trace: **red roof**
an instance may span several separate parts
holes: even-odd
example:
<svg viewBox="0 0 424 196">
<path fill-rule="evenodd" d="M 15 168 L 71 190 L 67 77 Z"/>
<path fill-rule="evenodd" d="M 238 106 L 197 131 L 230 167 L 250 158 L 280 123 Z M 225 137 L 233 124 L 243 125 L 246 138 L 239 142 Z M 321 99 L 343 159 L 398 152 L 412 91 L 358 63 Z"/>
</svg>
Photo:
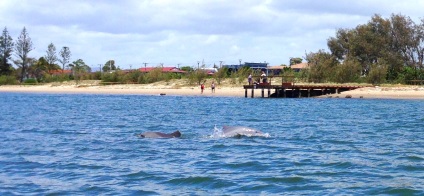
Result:
<svg viewBox="0 0 424 196">
<path fill-rule="evenodd" d="M 147 67 L 145 68 L 140 68 L 139 71 L 142 72 L 149 72 L 155 69 L 162 69 L 162 72 L 171 73 L 185 73 L 187 72 L 183 71 L 176 67 Z"/>
</svg>

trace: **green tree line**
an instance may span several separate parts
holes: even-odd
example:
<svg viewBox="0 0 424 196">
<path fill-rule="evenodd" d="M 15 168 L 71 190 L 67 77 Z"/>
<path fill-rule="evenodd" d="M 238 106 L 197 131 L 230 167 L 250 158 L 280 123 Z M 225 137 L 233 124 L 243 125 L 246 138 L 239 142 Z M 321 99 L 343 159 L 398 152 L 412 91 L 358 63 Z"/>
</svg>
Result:
<svg viewBox="0 0 424 196">
<path fill-rule="evenodd" d="M 370 83 L 374 84 L 387 83 L 407 83 L 413 80 L 424 80 L 424 18 L 417 24 L 409 17 L 398 14 L 392 14 L 388 19 L 376 14 L 365 24 L 361 24 L 354 28 L 348 29 L 338 29 L 333 37 L 328 38 L 327 43 L 329 52 L 323 50 L 307 53 L 304 58 L 308 63 L 308 68 L 298 73 L 294 73 L 287 69 L 284 74 L 294 74 L 298 81 L 322 83 L 326 82 L 347 83 Z M 37 59 L 29 57 L 29 53 L 35 48 L 25 26 L 15 42 L 14 42 L 5 26 L 0 38 L 0 84 L 11 84 L 23 81 L 30 78 L 38 82 L 45 82 L 69 80 L 94 79 L 100 79 L 106 82 L 139 83 L 148 83 L 176 78 L 187 78 L 190 84 L 200 84 L 206 77 L 212 77 L 199 70 L 194 70 L 190 67 L 181 67 L 186 70 L 188 74 L 163 73 L 158 69 L 148 73 L 137 71 L 124 72 L 117 67 L 114 60 L 107 61 L 98 73 L 92 74 L 89 66 L 80 58 L 70 63 L 71 53 L 69 47 L 65 46 L 58 52 L 52 42 L 47 46 L 46 55 Z M 235 72 L 230 72 L 225 69 L 221 69 L 213 76 L 218 82 L 229 77 L 234 84 L 243 82 L 248 74 L 254 71 L 249 69 L 241 69 Z M 64 71 L 67 67 L 71 70 L 71 74 L 51 74 L 56 70 Z M 290 58 L 290 65 L 300 63 L 302 58 Z M 15 58 L 11 59 L 13 54 Z M 17 67 L 13 67 L 12 63 Z"/>
<path fill-rule="evenodd" d="M 302 76 L 305 81 L 312 82 L 335 82 L 339 83 L 356 82 L 365 82 L 374 84 L 385 83 L 407 83 L 412 80 L 424 80 L 423 62 L 424 52 L 424 19 L 417 24 L 409 17 L 398 14 L 393 14 L 388 18 L 383 18 L 379 15 L 374 15 L 368 23 L 360 25 L 352 29 L 338 29 L 335 36 L 328 39 L 327 43 L 330 53 L 323 50 L 307 53 L 305 59 L 307 60 L 309 67 Z"/>
</svg>

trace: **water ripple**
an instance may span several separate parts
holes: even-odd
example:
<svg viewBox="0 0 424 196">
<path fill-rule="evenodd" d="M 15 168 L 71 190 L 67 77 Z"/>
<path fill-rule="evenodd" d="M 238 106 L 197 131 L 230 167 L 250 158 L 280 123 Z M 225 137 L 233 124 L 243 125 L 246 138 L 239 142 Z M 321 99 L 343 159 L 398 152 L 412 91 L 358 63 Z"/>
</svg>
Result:
<svg viewBox="0 0 424 196">
<path fill-rule="evenodd" d="M 77 95 L 2 93 L 0 98 L 4 104 L 0 105 L 0 130 L 2 134 L 0 141 L 0 195 L 248 195 L 381 195 L 422 195 L 424 188 L 423 170 L 424 138 L 423 102 L 411 100 L 317 99 L 245 99 L 241 98 L 114 95 Z M 272 137 L 213 138 L 214 128 L 224 125 L 240 125 L 253 127 L 268 133 Z M 182 139 L 144 139 L 136 137 L 137 133 L 148 131 L 172 132 L 179 129 L 183 134 Z"/>
</svg>

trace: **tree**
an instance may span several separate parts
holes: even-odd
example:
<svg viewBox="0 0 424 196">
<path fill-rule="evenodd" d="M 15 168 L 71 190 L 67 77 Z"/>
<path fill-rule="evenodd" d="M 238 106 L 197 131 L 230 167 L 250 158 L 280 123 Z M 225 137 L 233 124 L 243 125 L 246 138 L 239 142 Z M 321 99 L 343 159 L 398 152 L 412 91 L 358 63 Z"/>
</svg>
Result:
<svg viewBox="0 0 424 196">
<path fill-rule="evenodd" d="M 48 46 L 48 48 L 46 52 L 46 56 L 43 58 L 47 61 L 48 65 L 47 70 L 50 71 L 54 69 L 54 65 L 58 59 L 56 52 L 56 48 L 53 43 L 50 43 Z"/>
<path fill-rule="evenodd" d="M 82 74 L 89 72 L 91 72 L 91 68 L 87 65 L 85 63 L 82 59 L 78 59 L 77 61 L 72 62 L 72 64 L 68 65 L 71 67 L 72 73 L 77 83 L 80 79 Z"/>
<path fill-rule="evenodd" d="M 372 82 L 379 82 L 388 80 L 394 82 L 394 81 L 403 80 L 405 67 L 410 67 L 416 71 L 424 69 L 424 20 L 417 24 L 407 16 L 392 14 L 390 18 L 385 19 L 378 15 L 374 15 L 368 23 L 360 25 L 353 29 L 339 29 L 334 37 L 328 38 L 327 44 L 333 56 L 335 56 L 339 62 L 348 61 L 361 64 L 361 76 L 366 77 L 373 71 Z M 385 80 L 380 76 L 386 73 Z M 417 79 L 421 79 L 417 74 Z M 375 76 L 379 77 L 377 81 Z"/>
<path fill-rule="evenodd" d="M 182 71 L 191 72 L 193 71 L 193 68 L 189 66 L 184 66 L 180 68 Z"/>
<path fill-rule="evenodd" d="M 41 82 L 43 74 L 47 71 L 49 71 L 48 68 L 49 64 L 45 59 L 44 57 L 40 57 L 38 61 L 34 60 L 36 59 L 31 59 L 30 62 L 31 62 L 29 66 L 28 67 L 28 75 L 32 78 L 38 79 L 36 80 L 39 82 Z"/>
<path fill-rule="evenodd" d="M 0 75 L 6 75 L 10 74 L 10 68 L 13 66 L 7 61 L 10 59 L 13 48 L 14 45 L 13 40 L 9 34 L 9 33 L 6 27 L 5 27 L 1 36 L 0 37 Z"/>
<path fill-rule="evenodd" d="M 338 64 L 339 64 L 335 56 L 322 50 L 317 51 L 319 52 L 306 54 L 306 59 L 308 63 L 309 67 L 309 81 L 319 83 L 332 81 L 334 76 L 333 72 Z"/>
<path fill-rule="evenodd" d="M 290 58 L 290 65 L 293 65 L 302 63 L 303 59 L 298 57 L 296 58 Z"/>
<path fill-rule="evenodd" d="M 110 60 L 106 62 L 102 69 L 103 72 L 108 72 L 112 70 L 116 70 L 115 62 L 114 60 Z"/>
<path fill-rule="evenodd" d="M 33 46 L 33 44 L 31 40 L 25 27 L 24 27 L 18 39 L 15 44 L 15 49 L 16 55 L 21 61 L 21 68 L 20 81 L 22 84 L 25 75 L 28 61 L 28 53 L 34 49 Z"/>
<path fill-rule="evenodd" d="M 61 58 L 57 60 L 62 64 L 62 71 L 65 70 L 65 66 L 69 63 L 71 55 L 71 53 L 69 47 L 64 46 L 61 50 L 60 52 L 60 56 Z"/>
</svg>

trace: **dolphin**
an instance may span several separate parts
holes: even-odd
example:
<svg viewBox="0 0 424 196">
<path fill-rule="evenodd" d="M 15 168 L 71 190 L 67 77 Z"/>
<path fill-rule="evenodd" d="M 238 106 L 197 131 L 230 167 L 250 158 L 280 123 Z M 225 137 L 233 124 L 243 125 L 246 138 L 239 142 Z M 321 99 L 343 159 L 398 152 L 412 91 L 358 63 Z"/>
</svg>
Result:
<svg viewBox="0 0 424 196">
<path fill-rule="evenodd" d="M 137 135 L 140 137 L 143 138 L 177 138 L 181 137 L 181 135 L 180 131 L 176 131 L 174 132 L 169 134 L 165 133 L 157 132 L 145 132 Z"/>
<path fill-rule="evenodd" d="M 256 136 L 267 136 L 267 134 L 265 134 L 261 131 L 260 130 L 244 126 L 223 126 L 222 132 L 224 137 L 234 137 L 249 136 L 247 137 Z"/>
</svg>

